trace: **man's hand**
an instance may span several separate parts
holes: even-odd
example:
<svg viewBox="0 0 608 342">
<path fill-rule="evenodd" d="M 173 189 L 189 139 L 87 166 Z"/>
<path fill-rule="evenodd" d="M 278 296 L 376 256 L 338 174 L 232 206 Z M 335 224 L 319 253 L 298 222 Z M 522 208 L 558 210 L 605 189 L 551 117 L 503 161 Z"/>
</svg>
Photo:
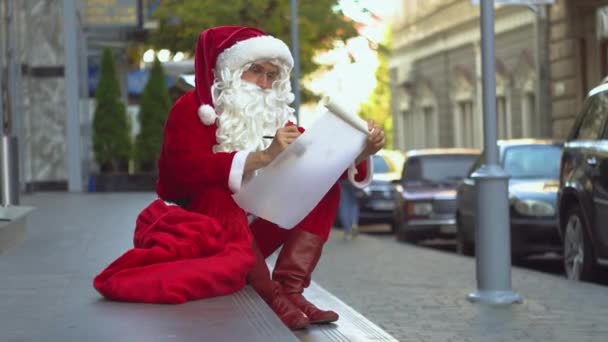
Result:
<svg viewBox="0 0 608 342">
<path fill-rule="evenodd" d="M 269 162 L 275 159 L 281 152 L 287 148 L 287 146 L 297 139 L 301 134 L 296 125 L 291 125 L 284 127 L 280 128 L 276 131 L 275 136 L 270 146 L 263 151 L 269 158 Z"/>
<path fill-rule="evenodd" d="M 248 176 L 253 171 L 264 167 L 269 164 L 290 144 L 301 135 L 301 134 L 296 125 L 291 125 L 285 127 L 279 128 L 276 132 L 273 140 L 269 147 L 264 150 L 250 153 L 249 154 L 246 160 L 244 170 L 244 177 Z"/>
<path fill-rule="evenodd" d="M 369 118 L 368 123 L 368 135 L 365 148 L 361 153 L 356 159 L 355 163 L 357 164 L 362 161 L 367 159 L 370 156 L 376 153 L 386 145 L 386 139 L 384 131 L 382 127 L 375 124 L 373 120 Z"/>
</svg>

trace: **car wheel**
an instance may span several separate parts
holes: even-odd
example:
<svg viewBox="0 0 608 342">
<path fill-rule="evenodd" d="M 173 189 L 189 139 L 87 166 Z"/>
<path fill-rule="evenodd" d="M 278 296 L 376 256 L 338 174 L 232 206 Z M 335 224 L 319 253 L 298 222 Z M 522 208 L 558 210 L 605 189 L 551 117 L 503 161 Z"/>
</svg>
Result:
<svg viewBox="0 0 608 342">
<path fill-rule="evenodd" d="M 590 241 L 586 228 L 585 221 L 579 208 L 573 208 L 567 215 L 566 224 L 564 228 L 563 248 L 564 254 L 564 268 L 567 278 L 572 280 L 583 281 L 593 280 L 596 274 L 595 263 Z"/>
<path fill-rule="evenodd" d="M 463 231 L 462 224 L 458 215 L 457 217 L 457 221 L 456 244 L 456 252 L 461 255 L 472 256 L 474 255 L 474 244 L 466 241 Z"/>
<path fill-rule="evenodd" d="M 390 230 L 392 234 L 396 234 L 398 232 L 400 224 L 403 221 L 398 212 L 394 212 L 393 217 L 390 223 Z"/>
<path fill-rule="evenodd" d="M 392 223 L 391 221 L 390 227 L 390 231 L 393 235 L 394 234 L 397 232 L 398 227 L 398 223 L 394 221 Z"/>
</svg>

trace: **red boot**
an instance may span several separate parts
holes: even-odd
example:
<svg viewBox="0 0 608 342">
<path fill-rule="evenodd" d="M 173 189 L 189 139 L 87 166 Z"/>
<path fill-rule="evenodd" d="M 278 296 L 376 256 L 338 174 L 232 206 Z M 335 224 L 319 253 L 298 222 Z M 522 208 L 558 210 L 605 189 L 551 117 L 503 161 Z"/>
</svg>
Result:
<svg viewBox="0 0 608 342">
<path fill-rule="evenodd" d="M 308 326 L 310 322 L 306 315 L 287 298 L 281 291 L 281 287 L 278 282 L 271 280 L 269 270 L 265 261 L 257 246 L 254 241 L 253 246 L 254 253 L 256 257 L 256 261 L 248 277 L 249 283 L 254 289 L 264 300 L 287 327 L 293 330 L 302 329 Z"/>
<path fill-rule="evenodd" d="M 278 257 L 273 273 L 273 279 L 281 283 L 283 291 L 290 301 L 309 317 L 310 322 L 315 324 L 326 323 L 337 321 L 339 317 L 336 312 L 329 310 L 325 311 L 318 308 L 307 300 L 303 295 L 303 290 L 310 285 L 311 275 L 321 255 L 323 245 L 325 241 L 320 237 L 316 235 L 302 230 L 298 229 L 291 231 Z"/>
</svg>

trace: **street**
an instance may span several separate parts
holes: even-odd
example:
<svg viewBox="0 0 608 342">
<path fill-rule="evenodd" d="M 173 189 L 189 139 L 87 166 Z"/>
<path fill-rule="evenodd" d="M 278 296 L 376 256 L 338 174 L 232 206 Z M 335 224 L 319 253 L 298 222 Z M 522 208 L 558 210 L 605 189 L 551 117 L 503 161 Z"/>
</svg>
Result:
<svg viewBox="0 0 608 342">
<path fill-rule="evenodd" d="M 562 259 L 560 255 L 549 253 L 550 254 L 530 256 L 513 265 L 519 267 L 554 275 L 565 277 L 563 268 Z M 388 226 L 379 224 L 377 225 L 366 225 L 361 227 L 361 233 L 373 238 L 381 240 L 394 240 L 395 238 L 393 234 L 388 231 Z M 418 246 L 450 253 L 456 253 L 455 244 L 455 240 L 451 239 L 433 239 L 431 240 L 425 240 L 419 243 Z M 608 281 L 607 281 L 602 285 L 608 285 Z"/>
<path fill-rule="evenodd" d="M 561 271 L 561 261 L 557 258 L 532 258 L 512 268 L 513 289 L 523 297 L 523 303 L 496 307 L 480 304 L 473 304 L 466 299 L 468 294 L 476 290 L 475 259 L 455 254 L 452 245 L 446 241 L 428 241 L 415 245 L 398 242 L 391 234 L 379 231 L 374 227 L 372 233 L 364 227 L 360 236 L 350 241 L 343 240 L 341 230 L 333 230 L 313 279 L 324 288 L 333 293 L 400 341 L 604 341 L 607 332 L 604 325 L 598 322 L 603 307 L 597 302 L 608 296 L 606 286 L 566 280 Z"/>
</svg>

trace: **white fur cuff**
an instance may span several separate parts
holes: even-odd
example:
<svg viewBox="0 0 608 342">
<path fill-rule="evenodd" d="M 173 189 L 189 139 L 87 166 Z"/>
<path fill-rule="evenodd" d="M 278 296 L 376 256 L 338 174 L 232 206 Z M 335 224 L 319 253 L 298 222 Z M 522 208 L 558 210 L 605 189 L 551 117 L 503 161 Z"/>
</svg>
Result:
<svg viewBox="0 0 608 342">
<path fill-rule="evenodd" d="M 291 69 L 294 65 L 294 61 L 288 46 L 283 41 L 271 36 L 258 36 L 241 41 L 235 44 L 218 55 L 216 67 L 220 70 L 227 68 L 230 70 L 235 70 L 250 62 L 262 59 L 272 59 L 277 58 L 281 60 Z"/>
<path fill-rule="evenodd" d="M 198 110 L 198 114 L 200 119 L 205 125 L 209 126 L 215 123 L 216 119 L 217 119 L 217 115 L 214 109 L 214 108 L 207 104 L 204 104 L 200 106 Z"/>
</svg>

